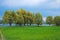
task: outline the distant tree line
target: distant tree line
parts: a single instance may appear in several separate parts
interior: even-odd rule
[[[57,26],[60,26],[60,16],[51,17],[53,16],[48,16],[46,19],[46,23],[50,25],[53,24]]]
[[[16,12],[12,10],[8,11],[5,11],[4,13],[3,20],[2,20],[4,24],[10,24],[8,25],[12,26],[12,24],[16,24],[17,25],[22,26],[22,23],[25,27],[26,23],[28,25],[29,23],[31,27],[31,24],[37,24],[38,26],[43,24],[43,18],[41,14],[40,13],[40,12],[35,13],[35,14],[31,12],[27,11],[23,9],[19,9],[21,10],[17,10]],[[46,24],[50,24],[48,25],[55,24],[56,26],[60,26],[60,16],[54,16],[56,17],[48,16],[46,18]]]

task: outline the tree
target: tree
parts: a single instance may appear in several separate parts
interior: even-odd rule
[[[24,19],[21,13],[19,11],[16,15],[16,24],[19,24],[20,26],[24,23]]]
[[[60,16],[56,16],[55,18],[54,16],[54,23],[56,26],[60,26]]]
[[[30,24],[30,27],[33,22],[33,13],[32,12],[28,12],[27,15],[27,24]]]
[[[3,22],[9,24],[11,27],[12,23],[14,23],[15,16],[15,12],[13,11],[5,11],[5,13],[3,17]]]
[[[46,19],[46,23],[50,25],[53,23],[53,17],[52,16],[48,16]]]
[[[42,21],[42,16],[39,12],[37,13],[36,13],[35,17],[35,21],[38,26],[41,25],[43,20]]]
[[[7,11],[5,11],[3,18],[3,22],[6,23],[8,23],[8,18],[9,12]]]
[[[17,10],[18,15],[20,13],[21,13],[24,19],[24,27],[27,22],[27,14],[26,16],[27,12],[27,11],[23,9],[19,9],[21,10]]]

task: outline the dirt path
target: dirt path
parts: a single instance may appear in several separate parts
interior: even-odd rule
[[[5,40],[5,39],[1,31],[0,32],[0,40]]]

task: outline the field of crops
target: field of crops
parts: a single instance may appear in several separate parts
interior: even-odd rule
[[[45,27],[47,26],[40,27],[42,26],[38,27],[28,26],[29,27],[26,26],[24,27],[0,27],[0,29],[3,33],[4,36],[6,40],[60,40],[60,27],[56,26],[51,26]]]

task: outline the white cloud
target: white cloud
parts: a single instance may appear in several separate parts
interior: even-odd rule
[[[26,5],[31,6],[36,6],[40,5],[46,1],[44,0],[24,0],[22,3],[22,4],[28,6]]]
[[[33,6],[31,7],[41,5],[43,3],[47,1],[45,0],[5,0],[4,2],[3,0],[3,5],[7,6],[12,7],[24,6]]]
[[[2,3],[3,6],[11,7],[15,8],[13,7],[28,7],[29,8],[30,7],[35,8],[33,7],[37,8],[48,9],[53,9],[60,8],[60,0],[4,0]]]
[[[46,21],[46,17],[43,17],[43,21],[45,22]]]
[[[4,0],[2,3],[3,6],[14,7],[26,7],[24,6],[31,7],[37,7],[50,8],[60,8],[60,0]]]
[[[50,8],[60,8],[60,0],[51,0],[53,1],[49,2],[47,6]]]

